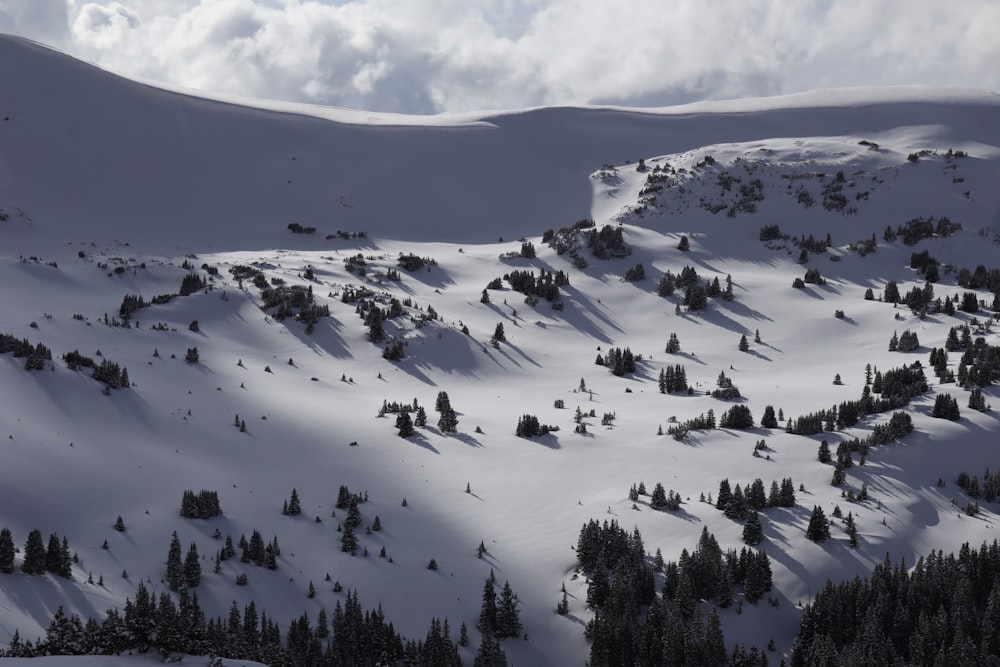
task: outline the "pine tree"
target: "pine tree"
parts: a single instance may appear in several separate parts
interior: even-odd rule
[[[845,522],[845,531],[849,538],[849,544],[852,548],[857,547],[857,529],[853,515],[850,511]]]
[[[46,571],[53,573],[59,573],[62,567],[63,558],[62,557],[62,547],[57,533],[52,533],[49,538],[48,545],[46,552],[46,563],[45,567]]]
[[[195,588],[200,584],[201,576],[201,568],[196,544],[192,542],[187,553],[183,566],[183,578],[187,588]]]
[[[353,554],[357,551],[358,542],[353,527],[349,524],[344,524],[341,539],[341,551]]]
[[[181,545],[177,532],[175,530],[172,535],[166,563],[167,575],[167,582],[171,591],[179,591],[184,581],[184,571],[182,562]]]
[[[291,516],[297,516],[301,514],[301,509],[300,500],[296,488],[293,488],[288,503],[287,510],[287,514]]]
[[[560,602],[557,605],[556,609],[556,613],[560,615],[567,615],[569,608],[568,594],[564,582],[561,589],[562,595]]]
[[[15,555],[16,550],[14,544],[11,531],[7,527],[3,527],[0,531],[0,573],[7,574],[13,572]]]
[[[763,531],[757,511],[751,510],[746,523],[744,526],[742,538],[745,544],[753,546],[759,544],[763,539]]]
[[[825,464],[830,463],[832,459],[830,449],[828,443],[824,438],[820,443],[818,450],[818,461]]]
[[[490,631],[483,634],[480,646],[473,663],[473,667],[507,667],[507,663],[506,656],[498,641]]]
[[[824,512],[820,506],[815,505],[812,511],[806,533],[807,538],[815,542],[822,542],[830,538],[829,524]]]
[[[462,647],[468,646],[470,642],[468,635],[468,630],[465,622],[463,621],[460,627],[460,631],[459,636],[458,645]]]
[[[515,637],[521,633],[522,626],[519,620],[519,616],[517,607],[518,603],[516,596],[513,592],[509,582],[506,581],[501,591],[499,604],[497,610],[497,626],[496,635],[498,638]]]
[[[749,344],[744,333],[740,338],[738,346],[738,350],[745,352],[749,350]]]
[[[761,419],[761,426],[764,428],[774,429],[778,427],[778,424],[773,406],[767,405],[765,407],[763,415]]]
[[[504,327],[502,322],[498,322],[493,335],[491,341],[495,344],[506,341]]]
[[[678,353],[681,349],[678,337],[677,337],[676,333],[670,332],[669,339],[665,350],[667,353],[674,354]]]
[[[116,521],[114,525],[114,529],[119,532],[124,532],[126,529],[124,521],[121,515],[118,515]]]
[[[422,427],[426,426],[427,420],[427,415],[425,410],[423,406],[419,406],[416,411],[416,415],[414,421],[414,426],[418,427]]]
[[[414,426],[408,412],[402,410],[397,417],[395,426],[398,430],[399,437],[404,438],[411,437],[415,432]]]
[[[494,587],[495,581],[495,576],[492,568],[490,574],[485,583],[482,597],[481,610],[477,627],[484,635],[492,635],[497,629],[497,614],[496,595]]]

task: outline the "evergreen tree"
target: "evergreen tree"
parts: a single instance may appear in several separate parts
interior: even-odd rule
[[[497,608],[497,624],[496,635],[498,638],[515,637],[519,635],[522,629],[517,608],[518,602],[516,596],[513,592],[509,583],[506,581],[501,591],[499,604]]]
[[[849,538],[849,545],[853,548],[857,546],[857,529],[853,515],[850,511],[845,522],[845,531]]]
[[[666,352],[673,354],[680,352],[681,348],[678,337],[677,337],[676,333],[671,332],[669,336],[668,342],[666,348]]]
[[[738,346],[738,350],[745,352],[749,350],[749,344],[744,333],[740,338]]]
[[[765,407],[763,415],[761,419],[761,426],[764,428],[774,429],[778,427],[778,424],[773,406],[767,405]]]
[[[494,587],[495,581],[495,576],[492,568],[490,574],[485,583],[482,598],[481,609],[477,627],[484,635],[491,635],[497,631],[497,614],[496,595]]]
[[[187,588],[195,588],[200,584],[201,576],[201,568],[196,544],[192,542],[187,553],[183,566],[183,579]]]
[[[459,422],[455,411],[450,404],[446,404],[440,411],[440,417],[438,423],[438,428],[443,433],[456,433]]]
[[[824,512],[820,506],[814,505],[806,532],[807,538],[815,542],[822,542],[830,538],[829,524]]]
[[[166,563],[167,575],[167,582],[170,590],[177,591],[181,589],[185,580],[182,558],[181,543],[175,530],[172,535]]]
[[[407,438],[414,435],[415,431],[413,423],[407,411],[401,411],[397,417],[395,425],[398,430],[399,437],[403,438]]]
[[[828,443],[824,438],[820,443],[818,450],[818,461],[822,463],[830,463],[832,459],[830,449]]]
[[[426,426],[427,420],[427,415],[425,410],[423,406],[419,406],[416,411],[416,415],[414,421],[414,426],[418,427],[422,427]]]
[[[114,525],[114,529],[119,532],[124,532],[126,529],[124,521],[121,515],[118,516]]]
[[[932,410],[932,417],[946,419],[954,421],[958,420],[960,416],[959,408],[957,400],[949,394],[938,394],[935,399],[935,403]]]
[[[348,522],[343,525],[341,540],[341,551],[353,554],[356,552],[358,545],[358,541],[353,528]]]
[[[16,550],[14,544],[11,531],[7,527],[3,527],[0,531],[0,573],[7,574],[13,572],[15,555]]]
[[[61,568],[62,558],[61,556],[62,550],[58,535],[55,533],[51,533],[46,551],[45,564],[45,571],[53,573],[58,573]]]
[[[484,632],[480,646],[473,663],[473,667],[507,667],[507,663],[506,656],[498,641],[491,632]]]
[[[503,324],[502,322],[498,322],[491,340],[494,344],[506,341],[506,338]]]
[[[678,245],[678,250],[683,251],[688,251],[690,248],[689,238],[685,235],[681,235]]]
[[[650,498],[650,506],[655,509],[661,509],[667,505],[666,493],[662,483],[657,482]]]
[[[287,515],[296,516],[301,514],[301,509],[300,500],[296,489],[293,488],[288,502],[287,511]]]
[[[745,544],[753,546],[759,544],[763,539],[763,531],[757,511],[751,510],[746,523],[744,526],[742,538]]]

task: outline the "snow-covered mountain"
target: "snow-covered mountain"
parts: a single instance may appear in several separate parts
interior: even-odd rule
[[[584,664],[589,653],[582,629],[592,616],[574,548],[585,522],[611,520],[640,531],[647,551],[674,561],[708,529],[724,548],[741,548],[743,526],[700,498],[716,497],[720,484],[794,479],[798,505],[760,513],[774,580],[771,601],[719,610],[727,640],[788,651],[804,604],[826,583],[865,574],[888,555],[912,563],[919,555],[994,538],[995,502],[968,517],[956,476],[995,467],[996,412],[968,409],[970,391],[934,375],[927,356],[960,324],[997,346],[992,293],[967,273],[1000,266],[1000,95],[979,90],[910,88],[837,91],[662,109],[552,108],[423,118],[200,96],[120,78],[26,40],[0,39],[0,333],[50,348],[53,359],[27,371],[24,357],[0,354],[0,508],[18,548],[33,529],[66,537],[77,557],[71,578],[20,573],[0,574],[0,642],[41,637],[58,606],[87,619],[124,604],[141,582],[156,595],[165,590],[171,533],[202,554],[201,605],[214,618],[253,601],[283,627],[306,611],[313,620],[354,590],[366,609],[379,606],[404,636],[422,639],[433,616],[470,629],[465,663],[475,656],[482,589],[491,570],[517,592],[525,636],[501,644],[514,665]],[[862,397],[867,365],[885,371],[920,360],[931,387],[904,409],[916,428],[899,442],[875,447],[833,487],[833,466],[817,461],[817,445],[868,436],[891,412],[811,437],[786,432],[789,421]],[[213,573],[213,557],[224,542],[257,532],[281,542],[276,571],[228,559]],[[679,441],[666,434],[674,425],[737,405],[750,409],[755,428],[695,430]],[[852,549],[839,520],[823,544],[806,539],[811,507],[837,507],[856,518],[860,543]],[[345,509],[335,507],[341,485],[367,496],[358,533],[357,555],[340,551]],[[62,359],[71,352],[126,368],[131,387],[110,389]],[[685,307],[683,286],[661,297],[661,277],[691,272],[694,287],[721,285],[702,311]],[[217,491],[223,515],[207,520],[182,518],[181,497],[186,489]],[[658,482],[683,498],[680,511],[658,511],[628,493],[640,481],[651,491]],[[929,264],[939,274],[925,307],[883,301],[887,286],[924,290]],[[392,405],[417,402],[429,416],[412,437],[398,438]],[[527,300],[504,276],[560,275],[557,289]],[[635,371],[619,376],[594,361],[616,348],[640,355]],[[693,392],[660,393],[661,371],[681,365]],[[456,433],[442,433],[434,405],[445,391],[459,421]],[[938,394],[955,396],[962,412],[957,422],[930,416]],[[514,435],[525,414],[559,429],[534,439]],[[889,351],[890,339],[908,331],[920,338],[915,351]],[[740,400],[712,398],[722,373],[739,388]],[[777,428],[760,427],[766,405],[783,413]],[[303,514],[281,514],[295,488]],[[565,582],[570,613],[554,613]],[[937,311],[936,299],[955,303],[955,315]],[[952,350],[946,367],[957,374],[961,352]],[[866,485],[868,501],[845,499]],[[398,341],[401,360],[384,358]],[[673,332],[681,351],[665,352]]]

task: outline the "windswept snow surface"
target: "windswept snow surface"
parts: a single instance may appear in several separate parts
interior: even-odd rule
[[[379,605],[403,635],[422,638],[432,616],[468,624],[473,641],[462,657],[472,661],[482,588],[491,568],[518,593],[527,638],[503,642],[513,664],[583,665],[586,583],[574,574],[576,540],[585,521],[612,519],[641,531],[647,550],[675,560],[707,526],[725,548],[739,548],[742,528],[698,496],[716,495],[721,478],[740,484],[793,478],[799,506],[761,515],[777,601],[721,611],[727,640],[790,648],[799,610],[827,581],[862,575],[888,554],[912,563],[919,555],[995,538],[995,504],[969,518],[956,474],[996,468],[997,412],[970,411],[965,389],[936,383],[926,358],[955,325],[987,322],[991,313],[915,316],[908,308],[862,297],[895,279],[902,294],[925,282],[909,265],[911,253],[927,249],[943,267],[935,296],[962,296],[952,267],[998,266],[1000,96],[974,90],[864,89],[653,110],[558,108],[421,118],[196,97],[119,78],[22,39],[0,37],[0,227],[0,332],[50,346],[55,361],[32,373],[10,354],[0,356],[0,519],[20,547],[31,529],[67,536],[79,559],[72,582],[52,576],[0,575],[0,640],[40,637],[57,607],[89,617],[124,603],[141,579],[156,594],[165,589],[165,558],[173,530],[205,556],[199,598],[212,617],[251,600],[280,623],[335,606],[334,580],[357,592],[365,609]],[[861,397],[866,363],[883,370],[921,360],[933,389],[907,408],[917,429],[900,443],[874,448],[865,465],[849,469],[846,490],[868,485],[869,502],[849,504],[816,457],[818,441],[863,437],[886,413],[846,431],[806,437],[769,429],[706,431],[679,442],[656,430],[733,404],[706,396],[722,371],[738,385],[758,424],[766,404],[793,418]],[[271,282],[307,286],[330,311],[307,336],[304,324],[260,310],[260,290],[230,274],[235,265],[253,265]],[[580,249],[585,269],[541,242],[541,233],[585,219],[622,228],[631,256],[605,262]],[[403,302],[405,315],[385,325],[406,341],[404,360],[387,362],[344,292],[359,287]],[[706,312],[676,312],[683,293],[657,297],[659,275],[687,266],[707,279],[732,277],[734,300],[712,299]],[[528,303],[506,283],[481,304],[486,283],[511,271],[541,269],[568,272],[562,310]],[[214,530],[235,539],[256,529],[281,541],[278,571],[228,561],[213,575]],[[219,268],[206,290],[134,312],[132,328],[108,326],[126,294],[176,294],[186,263]],[[358,536],[369,556],[341,553],[336,491],[341,484],[370,495],[361,509],[365,526],[379,516],[384,530]],[[68,370],[60,355],[74,350],[126,366],[134,387],[105,394],[88,373]],[[861,544],[853,550],[836,521],[831,542],[813,544],[803,534],[813,504],[830,514],[836,504],[856,516]],[[961,231],[908,246],[882,233],[919,216],[960,222]],[[413,401],[426,407],[430,423],[410,439],[397,438],[393,415],[377,417],[382,401]],[[184,489],[218,490],[224,515],[208,521],[181,519],[178,506]],[[638,481],[675,490],[685,499],[680,512],[659,512],[626,497]],[[792,239],[758,240],[763,224],[792,236],[831,237],[833,246],[802,264]],[[636,374],[617,378],[593,360],[613,346],[643,354]],[[660,368],[682,363],[697,395],[662,395],[656,387]],[[439,391],[447,391],[460,420],[458,435],[440,434],[434,404]],[[955,395],[963,409],[957,423],[929,417],[937,391]],[[523,413],[561,429],[531,441],[512,434]],[[889,338],[908,329],[921,339],[915,352],[888,352]],[[412,273],[396,264],[401,252],[435,260]],[[302,517],[279,513],[294,486],[302,500]],[[819,269],[827,284],[790,287],[809,268]],[[521,249],[521,236],[535,244],[537,258],[500,257]],[[863,256],[848,246],[875,234],[878,249]],[[570,594],[570,614],[553,613],[564,581]],[[344,261],[361,253],[367,274],[348,273]],[[641,261],[647,277],[631,284],[621,276]],[[586,413],[587,433],[574,433],[576,406]],[[663,352],[671,331],[681,340],[681,354]],[[497,322],[503,324],[508,342],[490,345]],[[315,234],[292,234],[288,223],[317,227]],[[367,233],[367,238],[325,238],[338,231]],[[762,338],[740,353],[738,339]],[[998,345],[995,326],[979,334]],[[751,456],[761,438],[768,456]],[[194,346],[201,362],[183,362]],[[112,530],[119,514],[128,530]]]

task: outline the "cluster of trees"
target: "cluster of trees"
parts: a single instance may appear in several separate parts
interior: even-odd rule
[[[526,270],[522,271],[516,270],[504,275],[502,279],[509,283],[512,290],[530,296],[540,297],[552,302],[559,300],[560,296],[559,288],[569,285],[569,276],[561,270],[554,272],[547,272],[543,267],[536,278],[534,271]],[[491,282],[488,288],[493,289],[500,288],[495,282]]]
[[[549,425],[540,423],[536,416],[528,414],[524,414],[519,419],[515,431],[515,436],[526,438],[532,438],[547,434],[550,432],[559,430],[558,426]]]
[[[33,529],[29,533],[22,551],[23,555],[21,569],[23,573],[30,575],[39,575],[48,572],[66,578],[72,578],[72,568],[74,557],[70,552],[68,541],[64,535],[61,539],[55,532],[51,534],[46,548],[40,529]],[[0,573],[10,573],[14,571],[16,550],[11,531],[6,527],[0,529]]]
[[[26,370],[43,370],[45,361],[51,361],[52,355],[50,348],[41,343],[33,345],[26,339],[20,339],[8,334],[0,334],[0,354],[12,353],[15,358],[25,357],[25,362],[24,366]]]
[[[979,476],[975,474],[970,475],[967,471],[960,472],[957,477],[957,483],[971,498],[976,499],[982,498],[990,503],[1000,497],[1000,474],[991,472],[988,468],[984,472],[981,481]]]
[[[715,507],[720,510],[729,518],[733,520],[744,520],[748,518],[749,513],[776,507],[794,507],[796,502],[795,489],[791,478],[783,478],[780,484],[776,481],[771,482],[769,493],[765,493],[764,484],[760,478],[756,478],[753,482],[742,487],[737,483],[733,488],[727,478],[721,481],[715,503]]]
[[[480,615],[478,620],[477,627],[484,637],[491,637],[499,640],[520,636],[523,627],[520,621],[518,608],[519,602],[517,596],[510,585],[509,581],[505,581],[498,600],[496,590],[497,582],[495,574],[491,568],[490,574],[486,580],[483,591]]]
[[[901,664],[926,665],[940,664],[955,665],[994,664],[1000,657],[1000,583],[1000,543],[995,541],[976,549],[964,544],[958,554],[944,555],[940,550],[920,558],[912,569],[904,562],[893,563],[888,556],[864,579],[857,578],[838,584],[828,581],[812,602],[805,605],[789,662],[792,667],[815,665],[862,664],[876,666]]]
[[[923,239],[934,237],[946,237],[962,228],[961,223],[952,222],[946,215],[936,219],[932,216],[927,218],[919,217],[907,221],[893,230],[891,226],[887,227],[883,235],[884,241],[891,242],[902,236],[903,245],[912,246]]]
[[[662,483],[657,482],[650,497],[649,504],[651,508],[659,510],[679,511],[682,501],[681,496],[672,490],[666,491]],[[644,483],[640,481],[638,485],[633,484],[628,495],[629,499],[633,502],[637,502],[641,496],[647,495],[647,491]]]
[[[853,426],[862,418],[869,415],[897,409],[908,404],[911,399],[924,393],[928,390],[927,380],[919,361],[915,361],[912,365],[887,370],[883,373],[875,368],[873,372],[866,372],[866,382],[859,400],[845,401],[826,410],[822,410],[796,418],[789,418],[786,424],[786,432],[802,435],[811,435]],[[878,398],[872,394],[880,394]]]
[[[697,547],[691,552],[684,548],[677,562],[664,563],[658,552],[652,563],[646,556],[639,531],[627,532],[614,521],[601,524],[594,519],[582,527],[576,550],[579,568],[588,576],[587,602],[595,611],[584,631],[590,646],[589,664],[593,667],[628,665],[651,666],[669,664],[724,665],[732,658],[742,665],[764,665],[768,661],[760,649],[737,646],[732,656],[728,655],[719,617],[714,608],[710,610],[706,621],[698,611],[700,600],[710,600],[723,607],[731,605],[737,594],[736,586],[743,586],[743,599],[754,603],[771,588],[771,568],[766,554],[749,549],[722,551],[714,537],[704,528]],[[656,573],[659,569],[664,581],[661,591],[656,591]]]
[[[898,336],[895,330],[889,342],[888,350],[892,351],[909,352],[917,349],[920,345],[918,335],[908,329]]]
[[[451,405],[449,395],[444,391],[439,391],[435,404],[435,410],[439,413],[438,428],[443,433],[456,433],[458,428],[459,420],[458,422],[457,414]]]
[[[190,589],[199,586],[201,579],[201,568],[196,544],[192,541],[185,557],[182,562],[181,555],[181,543],[175,530],[172,535],[166,563],[166,581],[171,591],[178,591],[184,588]]]
[[[311,334],[316,324],[320,318],[329,316],[329,307],[325,304],[318,304],[314,298],[312,286],[278,284],[261,290],[261,309],[266,311],[274,309],[272,316],[278,321],[282,321],[288,318],[293,318],[306,324],[306,333]]]
[[[595,258],[602,259],[622,258],[631,254],[631,249],[623,240],[623,228],[619,226],[606,225],[599,230],[591,227],[584,232],[584,238],[587,246]]]
[[[713,409],[709,409],[707,412],[683,422],[674,423],[668,426],[667,434],[672,436],[676,440],[680,441],[687,437],[692,430],[711,430],[716,428],[716,421]]]
[[[735,386],[730,378],[725,375],[724,371],[720,371],[717,381],[717,387],[711,393],[712,397],[722,400],[728,400],[740,398],[741,396],[739,389]]]
[[[181,508],[180,512],[182,517],[187,518],[191,518],[208,519],[222,514],[218,493],[210,490],[201,490],[196,494],[191,490],[185,490],[182,495]]]
[[[673,366],[668,365],[660,371],[658,382],[658,386],[660,393],[666,394],[680,392],[686,392],[690,390],[687,380],[685,368],[682,365],[678,364]]]
[[[614,375],[619,376],[635,372],[637,367],[636,363],[642,359],[642,354],[634,355],[631,350],[627,347],[623,349],[615,347],[611,347],[608,351],[606,355],[597,354],[594,364],[608,367]]]
[[[733,406],[722,414],[719,423],[720,428],[738,429],[738,430],[754,428],[754,422],[752,414],[749,408],[741,403]]]
[[[179,296],[187,296],[206,288],[208,283],[206,279],[195,273],[188,273],[183,277],[179,292]]]
[[[949,394],[942,393],[936,396],[934,405],[932,411],[932,417],[946,419],[953,421],[957,421],[960,417],[960,412],[957,400]]]
[[[419,270],[428,265],[435,266],[437,265],[436,259],[429,257],[420,257],[411,253],[405,254],[401,253],[398,258],[398,264],[406,270],[412,272]]]
[[[196,593],[181,589],[177,601],[166,591],[157,599],[140,580],[133,598],[127,599],[123,611],[109,610],[103,620],[67,616],[61,606],[55,613],[44,638],[36,644],[24,640],[15,632],[3,657],[30,657],[46,655],[117,655],[127,651],[212,655],[234,660],[254,661],[274,665],[353,667],[359,665],[402,664],[456,667],[462,663],[447,620],[432,619],[426,636],[422,640],[409,639],[397,633],[380,608],[366,611],[361,606],[356,592],[348,590],[343,603],[338,599],[331,613],[322,608],[313,622],[306,613],[293,620],[284,634],[275,621],[252,601],[241,609],[234,600],[226,617],[206,618]]]

